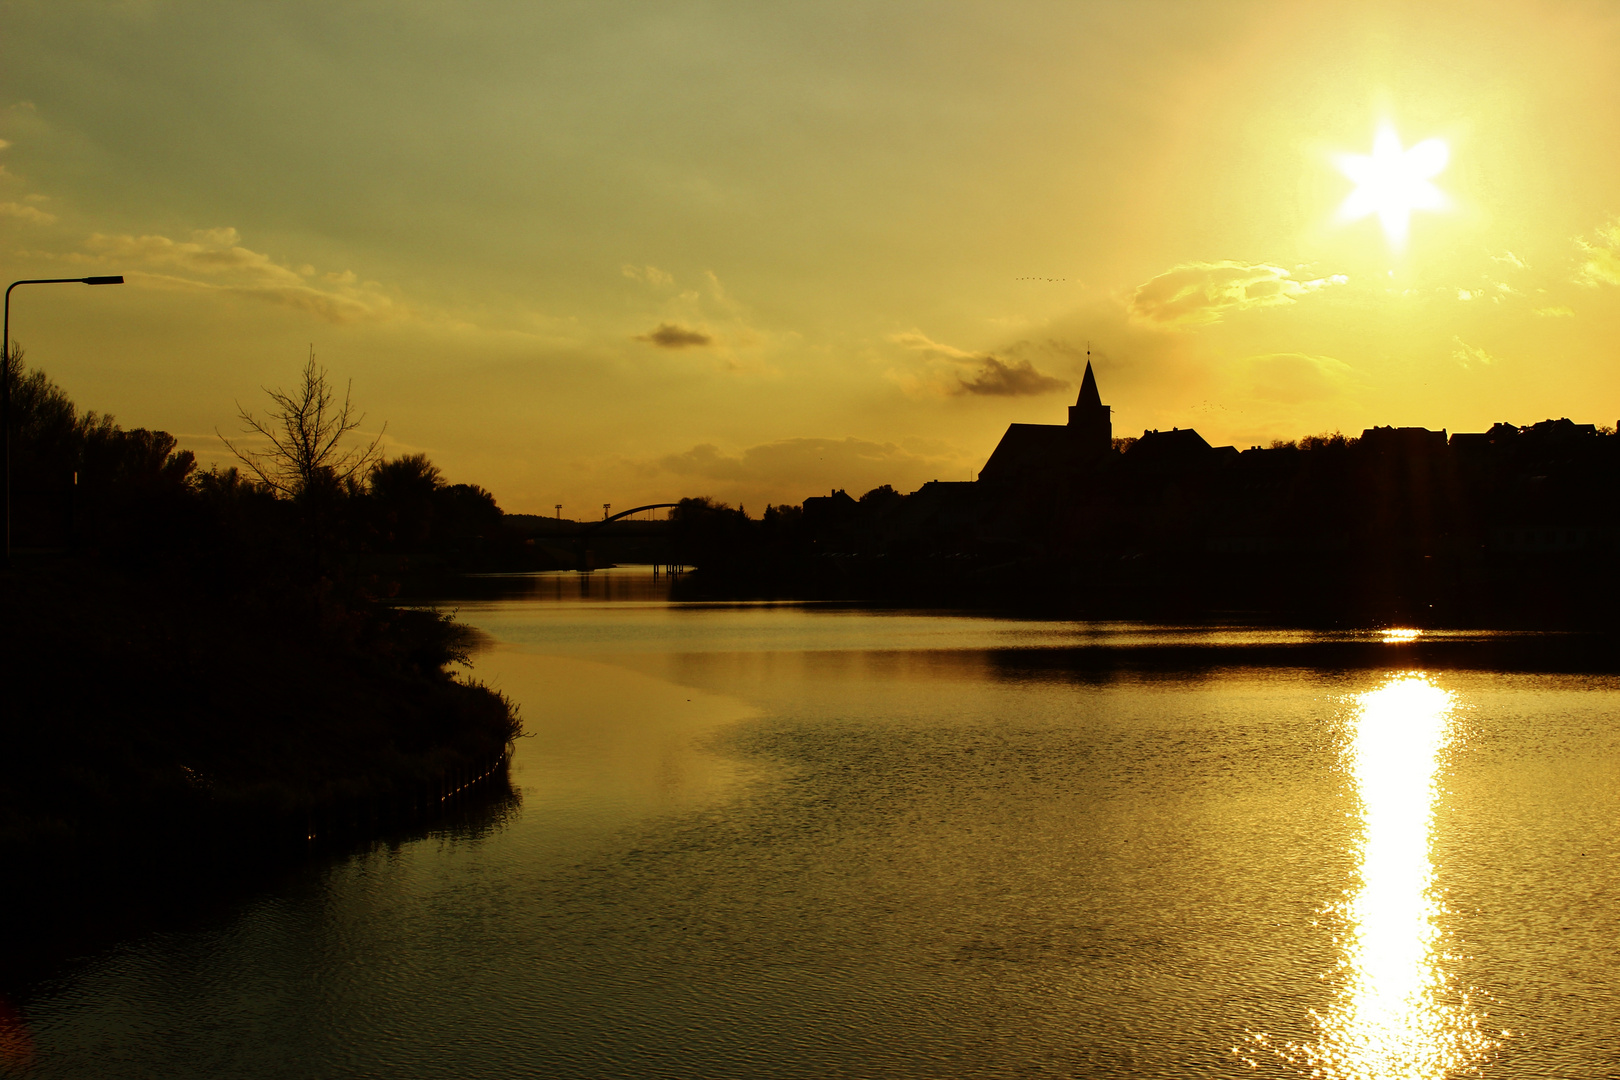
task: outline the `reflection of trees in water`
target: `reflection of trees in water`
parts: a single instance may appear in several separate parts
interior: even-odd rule
[[[1620,669],[1620,661],[1607,634],[1557,634],[1501,632],[1457,633],[1449,636],[1386,640],[1380,633],[1348,631],[1311,640],[1270,642],[1212,641],[1208,643],[1132,644],[1122,640],[1089,646],[991,649],[984,652],[987,668],[998,678],[1014,681],[1033,679],[1091,685],[1105,685],[1171,673],[1194,678],[1213,676],[1228,670],[1294,669],[1304,671],[1384,671],[1394,667],[1501,672],[1610,672]],[[1258,639],[1276,633],[1269,628],[1257,628],[1252,632]],[[1248,632],[1223,628],[1219,633],[1235,636]],[[1180,632],[1190,636],[1202,632],[1192,628]],[[1302,639],[1312,632],[1297,631]]]
[[[338,841],[332,845],[331,854],[346,858],[384,848],[396,851],[407,845],[433,838],[472,842],[483,841],[512,824],[520,814],[522,806],[522,790],[512,783],[509,769],[504,769],[461,797],[448,801],[444,810],[423,816],[418,820],[389,827],[379,834]]]
[[[462,575],[451,579],[439,579],[427,584],[415,598],[431,602],[480,601],[658,601],[686,599],[680,592],[684,579],[664,573],[655,577],[650,567],[630,566],[581,573],[573,570]]]
[[[516,822],[522,810],[522,793],[504,769],[474,793],[447,803],[447,810],[363,832],[340,833],[318,844],[231,853],[213,849],[169,853],[160,860],[147,859],[138,874],[125,866],[85,867],[61,881],[48,897],[36,895],[24,910],[12,894],[7,910],[18,917],[0,921],[0,952],[8,961],[0,973],[0,1008],[8,992],[33,986],[68,970],[79,956],[156,932],[185,933],[214,926],[224,912],[236,912],[273,897],[285,896],[297,881],[312,882],[335,868],[373,854],[397,854],[412,846],[444,841],[474,846],[487,842]],[[0,1068],[7,1063],[0,1047]],[[3,1019],[0,1015],[0,1038],[4,1038]]]

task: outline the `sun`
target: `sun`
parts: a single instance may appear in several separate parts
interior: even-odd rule
[[[1391,247],[1398,250],[1405,247],[1412,210],[1438,211],[1450,207],[1449,199],[1431,182],[1448,164],[1450,150],[1441,139],[1429,138],[1403,151],[1399,136],[1391,125],[1385,123],[1377,130],[1371,155],[1340,154],[1334,159],[1340,170],[1357,185],[1340,207],[1337,216],[1343,222],[1355,221],[1372,214],[1378,216]]]

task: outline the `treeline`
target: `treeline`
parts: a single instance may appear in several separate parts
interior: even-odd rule
[[[331,391],[324,373],[311,363],[303,373],[304,385],[270,421],[281,449],[241,451],[243,465],[202,470],[168,432],[120,428],[109,415],[80,411],[42,371],[29,371],[16,351],[7,363],[12,385],[12,548],[70,550],[101,557],[127,569],[178,568],[218,589],[255,591],[277,597],[308,591],[310,603],[335,601],[339,608],[393,595],[404,580],[454,572],[549,568],[550,560],[526,540],[525,530],[510,527],[491,492],[475,484],[449,483],[424,453],[387,460],[371,454],[347,456],[335,442],[321,450],[323,424],[352,429],[351,417],[301,415]],[[288,431],[309,427],[311,447],[289,447]]]
[[[283,444],[236,467],[203,471],[167,432],[120,428],[109,415],[80,411],[59,387],[15,352],[6,359],[11,387],[12,565],[3,576],[4,642],[8,683],[0,770],[0,854],[26,862],[79,859],[85,850],[150,852],[154,842],[298,837],[338,813],[402,806],[498,757],[518,731],[518,717],[505,699],[454,672],[468,655],[467,631],[443,614],[388,603],[408,575],[498,558],[500,510],[487,490],[448,483],[422,454],[389,461],[344,452],[331,421],[350,422],[313,359],[290,399],[305,413],[275,413]],[[302,423],[314,454],[293,446]]]
[[[676,583],[677,596],[773,596],[875,600],[892,599],[909,592],[903,582],[885,573],[909,557],[914,560],[907,568],[907,575],[934,576],[931,569],[956,553],[937,551],[936,537],[905,527],[906,508],[920,503],[919,495],[906,496],[884,483],[856,499],[842,491],[805,500],[802,505],[768,505],[759,518],[708,497],[685,498],[670,512],[668,540],[671,561],[696,568],[695,574]]]

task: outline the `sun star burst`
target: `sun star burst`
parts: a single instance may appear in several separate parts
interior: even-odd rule
[[[1433,137],[1404,150],[1396,131],[1386,123],[1377,130],[1371,155],[1342,154],[1335,158],[1337,166],[1356,186],[1339,208],[1338,219],[1348,223],[1376,213],[1391,246],[1398,250],[1405,247],[1412,210],[1439,211],[1450,205],[1446,195],[1430,181],[1445,168],[1449,159],[1449,150],[1445,142]]]

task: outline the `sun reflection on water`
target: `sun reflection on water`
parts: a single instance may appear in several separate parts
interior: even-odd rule
[[[1351,734],[1344,751],[1359,796],[1361,832],[1357,847],[1358,882],[1339,912],[1343,926],[1340,997],[1323,1013],[1314,1016],[1320,1034],[1316,1046],[1297,1048],[1314,1075],[1344,1080],[1434,1080],[1481,1064],[1496,1043],[1479,1029],[1480,1015],[1448,984],[1441,921],[1443,909],[1435,886],[1431,839],[1441,756],[1452,737],[1454,697],[1421,673],[1403,673],[1356,698]]]

